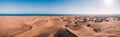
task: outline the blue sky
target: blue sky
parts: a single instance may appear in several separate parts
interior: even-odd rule
[[[120,2],[119,4],[120,0],[113,0],[115,1],[112,0],[112,3],[110,0],[108,3],[108,0],[107,1],[103,0],[0,0],[0,14],[120,14]]]

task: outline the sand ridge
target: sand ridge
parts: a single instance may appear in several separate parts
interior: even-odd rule
[[[75,36],[80,37],[120,37],[120,22],[118,17],[102,17],[98,16],[100,17],[96,16],[1,16],[0,19],[1,20],[0,23],[0,37],[61,37],[58,35],[62,35],[62,37],[71,37],[70,35],[74,35],[72,37],[77,37]],[[70,33],[71,33],[73,34],[68,34],[68,31],[66,34],[66,29],[70,31]],[[63,33],[58,33],[60,32],[59,31],[61,32],[61,29]],[[59,34],[56,34],[57,33]],[[56,35],[58,36],[55,36]]]

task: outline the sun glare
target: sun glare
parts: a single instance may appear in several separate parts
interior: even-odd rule
[[[104,0],[104,2],[106,5],[110,5],[114,4],[114,1],[116,0]]]

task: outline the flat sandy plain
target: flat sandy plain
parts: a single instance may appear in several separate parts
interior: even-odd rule
[[[0,37],[120,37],[120,17],[110,16],[0,16]]]

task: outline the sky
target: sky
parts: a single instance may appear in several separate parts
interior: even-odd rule
[[[0,14],[120,14],[120,0],[0,0]]]

